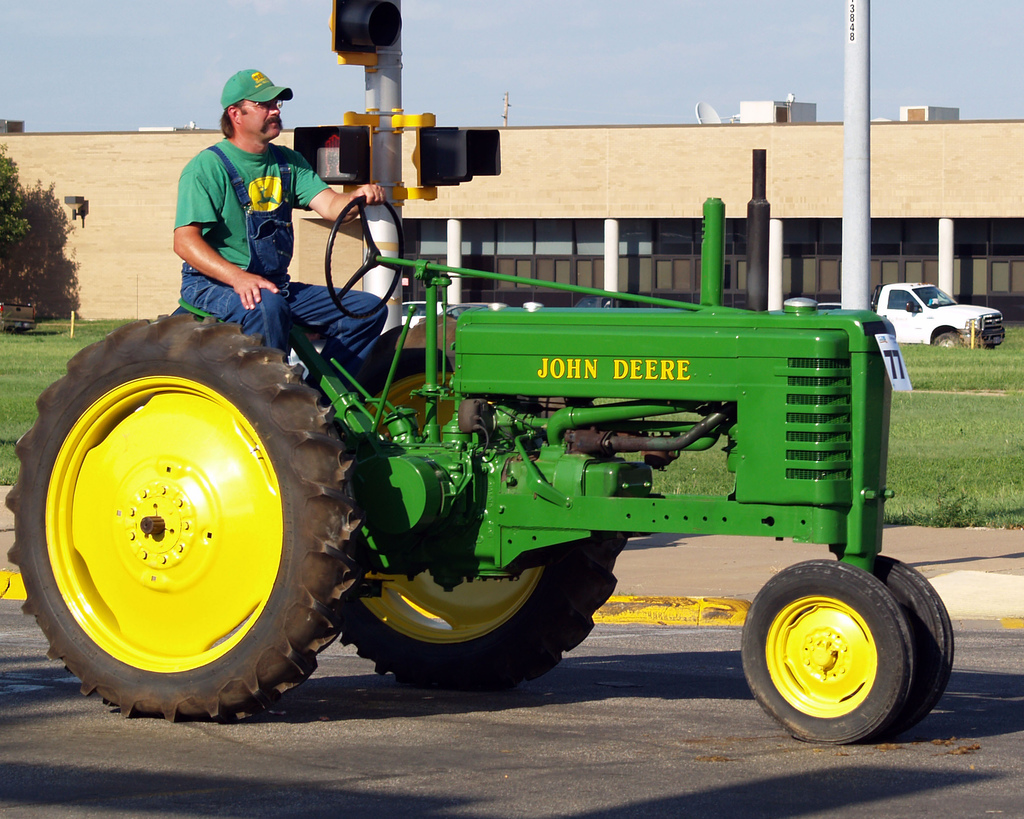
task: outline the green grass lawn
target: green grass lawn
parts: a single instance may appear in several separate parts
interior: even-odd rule
[[[36,418],[35,401],[44,389],[65,373],[67,361],[81,349],[101,339],[125,321],[77,322],[72,339],[68,322],[40,322],[34,331],[20,334],[0,333],[0,486],[12,485],[17,477],[18,465],[14,450],[17,439],[30,428]]]
[[[965,526],[1024,527],[1024,328],[1009,328],[1005,344],[994,350],[951,349],[911,346],[902,348],[915,392],[894,395],[887,484],[897,495],[886,506],[886,520],[891,523],[937,526]],[[34,332],[18,335],[0,334],[0,485],[12,485],[17,477],[18,464],[14,452],[15,442],[35,422],[35,399],[51,383],[64,374],[67,361],[82,348],[98,340],[123,321],[79,322],[71,339],[68,324],[41,323]],[[658,491],[715,494],[730,492],[733,482],[719,451],[684,454],[658,478]]]

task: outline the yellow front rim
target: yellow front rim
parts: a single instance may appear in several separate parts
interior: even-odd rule
[[[516,579],[488,579],[462,583],[449,592],[434,582],[426,571],[411,579],[398,576],[375,576],[384,581],[381,596],[361,600],[370,612],[396,632],[420,641],[440,644],[461,643],[486,635],[510,620],[534,592],[543,573],[543,567],[525,571]]]
[[[128,665],[149,671],[172,672],[199,667],[227,653],[252,627],[270,598],[280,565],[284,525],[279,483],[265,448],[254,428],[231,402],[202,384],[176,377],[154,376],[123,383],[92,404],[72,427],[55,461],[47,494],[46,523],[49,558],[60,593],[77,622],[100,649]]]
[[[766,651],[768,670],[777,690],[788,703],[798,710],[813,717],[833,719],[853,712],[869,695],[878,672],[878,653],[873,635],[861,615],[842,601],[827,597],[811,596],[794,601],[780,611],[772,623],[767,636]]]

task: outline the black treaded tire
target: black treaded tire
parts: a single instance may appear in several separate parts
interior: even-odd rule
[[[338,635],[337,601],[357,578],[349,538],[361,522],[348,490],[349,463],[331,422],[331,414],[278,352],[243,334],[237,325],[203,321],[187,315],[125,325],[71,359],[67,374],[38,399],[39,420],[17,445],[22,471],[7,500],[17,519],[10,559],[21,567],[28,597],[22,610],[35,616],[50,643],[49,654],[81,679],[83,694],[97,693],[127,716],[161,716],[169,720],[232,720],[262,710],[316,669],[316,654]]]
[[[742,661],[747,682],[761,707],[797,739],[817,743],[842,744],[866,741],[882,734],[902,710],[912,684],[914,648],[911,630],[903,610],[889,589],[869,572],[838,561],[814,560],[788,567],[769,580],[754,599],[746,619],[742,637]]]
[[[950,348],[956,348],[964,346],[963,339],[959,333],[955,331],[947,331],[939,334],[932,339],[932,346],[936,346]]]
[[[898,560],[882,555],[875,557],[874,573],[889,589],[903,608],[911,627],[914,641],[914,670],[912,684],[905,704],[890,726],[885,729],[884,735],[894,737],[907,731],[928,715],[941,698],[950,678],[954,657],[954,639],[953,628],[944,603],[926,578],[915,569]]]
[[[593,615],[615,590],[614,561],[627,540],[623,535],[611,535],[581,541],[571,545],[555,563],[526,571],[520,580],[479,580],[464,584],[450,593],[441,592],[434,600],[443,608],[443,594],[459,594],[464,587],[479,587],[486,597],[489,583],[528,583],[515,607],[510,608],[493,628],[488,627],[493,620],[462,610],[452,632],[436,631],[428,624],[418,627],[414,620],[404,620],[395,606],[384,605],[387,621],[372,610],[374,599],[350,598],[342,606],[342,643],[355,645],[359,655],[374,661],[378,674],[392,673],[399,682],[420,686],[462,690],[490,690],[507,688],[544,674],[560,662],[563,654],[579,645],[594,628]],[[460,638],[459,625],[466,626],[467,639]],[[402,588],[403,578],[391,579]]]

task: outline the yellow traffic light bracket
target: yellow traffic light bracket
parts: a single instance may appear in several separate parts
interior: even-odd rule
[[[436,116],[431,113],[412,115],[396,110],[391,117],[391,126],[395,131],[414,130],[436,126]],[[437,196],[437,187],[406,187],[397,185],[392,187],[392,195],[395,205],[400,206],[403,201],[412,200],[433,201]],[[371,110],[362,114],[350,111],[344,113],[342,124],[346,126],[368,126],[371,134],[371,169],[372,167],[372,135],[380,130],[381,115],[379,111]],[[413,160],[415,167],[419,168],[419,138],[414,150]],[[354,190],[357,186],[349,185],[344,187],[348,191]]]
[[[396,129],[417,131],[417,140],[413,155],[413,162],[418,172],[419,166],[419,142],[418,129],[423,128],[436,127],[436,116],[430,112],[417,115],[410,115],[402,113],[397,113],[392,116],[392,126]],[[410,200],[416,200],[431,201],[437,198],[437,187],[420,187],[403,188],[404,198]]]

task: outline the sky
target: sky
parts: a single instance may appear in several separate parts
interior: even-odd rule
[[[693,124],[698,101],[711,104],[723,118],[738,114],[741,100],[785,100],[791,92],[797,101],[817,103],[817,121],[842,121],[846,0],[513,0],[402,0],[403,106],[407,114],[436,113],[438,126],[502,126],[505,94],[509,94],[508,126]],[[31,132],[134,131],[143,126],[218,128],[220,93],[227,78],[237,70],[255,68],[296,93],[283,112],[285,127],[340,123],[343,112],[365,110],[364,69],[339,65],[330,49],[331,0],[89,0],[7,0],[0,9],[5,77],[0,90],[0,119],[23,120]],[[871,117],[898,120],[900,105],[959,107],[961,119],[1024,119],[1024,51],[1019,45],[1022,16],[1019,0],[988,0],[971,6],[927,0],[878,0],[871,4]]]

